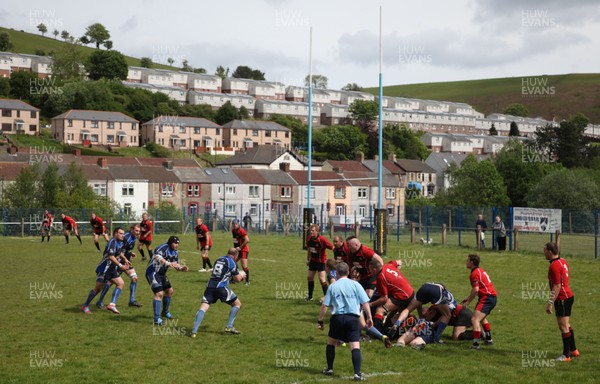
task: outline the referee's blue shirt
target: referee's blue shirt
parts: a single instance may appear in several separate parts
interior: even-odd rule
[[[359,316],[361,312],[361,305],[370,301],[363,287],[359,283],[348,278],[341,278],[329,286],[323,304],[326,306],[331,308],[332,315],[336,315],[347,314]]]

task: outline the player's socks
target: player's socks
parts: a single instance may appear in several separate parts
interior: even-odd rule
[[[89,306],[91,302],[97,294],[93,289],[89,292],[89,294],[84,304],[85,307],[87,307]]]
[[[95,245],[98,251],[100,251],[100,247],[98,242],[95,242]]]
[[[205,313],[204,311],[200,310],[198,310],[195,318],[194,325],[192,331],[193,334],[197,333],[197,331],[203,320]]]
[[[45,242],[44,241],[45,236],[42,236],[41,242]]]
[[[153,300],[154,318],[154,323],[158,323],[159,319],[160,319],[160,315],[161,301],[159,300]]]
[[[207,264],[210,270],[211,268],[212,270],[213,266],[209,258],[206,258],[206,259]]]
[[[571,326],[569,329],[570,335],[571,333],[570,344],[570,351],[574,351],[578,349],[577,348],[575,343],[575,339],[574,332]]]
[[[314,281],[310,282],[308,282],[308,299],[312,299],[313,295],[314,287]]]
[[[111,283],[106,283],[104,286],[102,291],[98,300],[98,303],[103,303],[104,299],[104,298],[106,295],[111,286]]]
[[[150,258],[152,258],[153,254],[153,250],[151,248],[147,250],[148,252],[149,259]]]
[[[381,333],[377,328],[373,327],[369,328],[365,325],[366,326],[362,329],[366,331],[366,333],[378,339],[378,340],[382,340],[383,339],[383,335]]]
[[[483,323],[483,328],[484,332],[483,332],[485,341],[489,341],[492,340],[491,329],[490,324],[488,323],[484,324]]]
[[[481,336],[481,331],[473,331],[473,343],[479,343]]]
[[[51,241],[50,240],[50,236],[47,236],[47,242]]]
[[[355,375],[360,375],[361,371],[362,361],[362,356],[361,352],[359,348],[356,348],[352,350],[352,361]]]
[[[326,352],[327,368],[329,369],[333,369],[333,365],[335,357],[335,345],[330,345],[328,344],[326,348]]]
[[[171,297],[169,296],[164,296],[162,301],[163,307],[163,313],[169,313],[169,308],[171,300]]]
[[[118,299],[120,295],[122,290],[120,288],[116,287],[114,289],[111,301],[111,303],[116,304]]]
[[[76,235],[76,236],[79,241],[81,245],[82,243],[82,241],[80,236],[78,235]]]
[[[323,294],[326,295],[328,289],[328,285],[327,282],[323,282],[321,283]]]
[[[378,330],[382,329],[383,323],[383,315],[377,314],[373,317],[373,319],[374,327],[378,329]]]
[[[571,332],[566,332],[568,333],[562,333],[563,353],[564,357],[569,357],[569,356],[571,349]]]
[[[133,279],[130,284],[130,298],[129,302],[131,303],[135,301],[135,295],[137,287],[137,281],[133,281]]]
[[[248,276],[250,276],[249,269],[250,268],[247,267],[243,268],[243,269],[246,274],[246,282],[249,282],[250,281],[250,277]]]
[[[232,306],[229,315],[228,323],[227,324],[227,328],[232,328],[236,317],[240,309],[240,307],[234,306]]]
[[[207,264],[206,262],[206,258],[202,258],[202,268],[205,269],[206,269]]]
[[[142,257],[143,260],[145,257],[144,251],[143,249],[139,249],[140,253]]]
[[[441,340],[441,336],[443,332],[447,325],[447,324],[440,321],[435,332],[434,340],[435,342],[439,342]]]
[[[65,235],[66,243],[67,244],[69,244],[69,236]]]

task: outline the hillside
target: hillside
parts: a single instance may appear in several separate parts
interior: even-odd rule
[[[10,40],[13,45],[11,52],[29,54],[35,54],[36,49],[41,49],[48,55],[50,52],[58,50],[65,42],[58,36],[56,40],[49,30],[44,37],[40,35],[15,30],[2,27],[0,27],[0,33],[7,32],[10,36]],[[129,66],[140,66],[140,58],[125,56],[126,61]],[[154,63],[153,68],[164,69],[179,70],[179,68],[172,67],[165,65]],[[83,46],[84,51],[89,55],[96,49],[91,46]],[[150,57],[153,55],[149,52],[147,56]]]
[[[383,89],[384,96],[408,97],[426,99],[462,102],[468,103],[485,115],[496,112],[502,112],[509,104],[520,103],[528,107],[530,113],[529,117],[535,117],[540,116],[549,120],[553,118],[562,119],[579,112],[583,113],[595,124],[600,123],[600,74],[564,74],[566,75],[532,76],[463,81],[388,86]],[[365,88],[366,92],[378,94],[378,88]]]

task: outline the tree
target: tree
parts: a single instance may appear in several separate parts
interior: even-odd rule
[[[5,190],[4,197],[8,206],[23,208],[27,207],[32,208],[37,208],[38,206],[37,182],[39,177],[39,167],[36,163],[35,165],[24,167],[17,176],[14,183],[8,185]]]
[[[251,68],[247,66],[238,66],[232,74],[232,77],[239,78],[259,80],[265,80],[264,74],[265,73],[258,70],[254,70]]]
[[[591,210],[600,206],[600,186],[592,180],[592,173],[595,171],[582,169],[574,170],[565,169],[547,175],[534,186],[527,195],[527,200],[530,207],[565,209],[572,209]]]
[[[249,117],[249,113],[248,109],[244,106],[241,106],[239,109],[239,115],[240,119],[248,119]]]
[[[367,135],[367,141],[369,149],[367,153],[367,158],[372,158],[377,153],[378,143],[378,137],[376,119],[379,113],[379,107],[376,101],[358,99],[350,104],[348,111],[351,116],[357,123],[362,132]]]
[[[222,125],[226,123],[239,118],[239,113],[237,109],[232,105],[230,101],[228,101],[220,107],[217,111],[215,115],[215,122],[220,125]]]
[[[53,61],[51,65],[52,75],[64,81],[78,80],[83,79],[84,71],[85,53],[80,43],[71,37],[69,37],[67,42],[61,45],[59,49],[53,54]]]
[[[524,105],[519,103],[512,103],[514,104],[510,104],[505,110],[504,113],[510,115],[514,116],[527,117],[529,114],[528,108]]]
[[[61,33],[56,29],[54,29],[53,32],[52,32],[55,37],[55,41],[57,38],[57,36]]]
[[[140,60],[140,66],[146,68],[152,68],[153,64],[153,62],[151,58],[147,57],[142,57]]]
[[[527,202],[526,197],[530,190],[546,175],[561,169],[561,165],[540,156],[520,140],[516,139],[510,139],[497,154],[494,161],[496,168],[503,179],[507,189],[507,194],[511,202],[511,206],[523,207],[527,206]]]
[[[187,116],[205,118],[209,120],[213,121],[215,113],[211,106],[207,104],[201,104],[195,105],[185,104],[182,108],[181,112],[183,116]],[[240,110],[241,113],[241,107]]]
[[[356,83],[347,83],[346,85],[342,87],[342,90],[347,91],[362,91],[362,86],[361,86]]]
[[[448,202],[453,205],[469,207],[482,207],[497,206],[504,207],[509,205],[510,201],[507,195],[506,187],[501,176],[490,159],[478,162],[473,155],[469,155],[461,164],[460,167],[454,165],[449,168],[450,184],[447,195]]]
[[[86,45],[90,44],[91,41],[90,40],[87,36],[83,35],[85,36],[83,36],[79,38],[79,42],[81,42],[81,44]]]
[[[290,129],[291,133],[292,140],[292,146],[296,147],[305,148],[307,147],[308,139],[308,126],[299,119],[286,115],[281,115],[275,114],[270,117],[270,120],[275,122]]]
[[[38,79],[37,74],[32,72],[22,71],[16,71],[11,73],[10,80],[9,80],[11,92],[11,96],[17,99],[30,100],[31,96],[31,90],[32,86]]]
[[[80,166],[74,163],[69,164],[63,177],[64,183],[64,188],[60,194],[60,198],[66,208],[76,207],[81,208],[96,208],[100,201],[86,179]]]
[[[227,66],[226,70],[223,66],[219,65],[216,70],[215,75],[219,76],[222,79],[224,79],[229,76],[229,69]]]
[[[101,44],[102,46],[106,41],[110,39],[110,33],[102,24],[98,23],[91,24],[93,25],[88,26],[84,35],[87,37],[89,43],[95,44],[97,49],[99,49]]]
[[[90,55],[86,64],[86,70],[87,68],[89,78],[93,80],[104,78],[111,80],[115,79],[124,80],[127,78],[128,68],[124,55],[117,51],[95,51]]]
[[[0,51],[9,51],[12,49],[13,45],[11,41],[10,40],[10,36],[7,32],[4,32],[0,33]]]
[[[71,37],[68,31],[64,30],[61,33],[61,38],[65,41],[66,41]]]
[[[63,179],[59,174],[59,169],[57,163],[51,162],[41,176],[38,191],[38,195],[40,206],[47,207],[63,207],[60,198],[60,194],[64,187]]]
[[[42,37],[48,31],[47,27],[44,23],[40,23],[37,27],[37,29],[42,33]]]
[[[508,136],[515,137],[521,136],[520,135],[520,134],[518,126],[516,122],[512,121],[510,125],[510,130]]]
[[[11,92],[10,91],[10,79],[4,77],[0,77],[0,97],[9,97]]]
[[[108,40],[103,43],[104,46],[107,50],[111,50],[113,47],[113,42],[110,40]]]
[[[489,130],[489,135],[492,136],[497,136],[498,134],[498,132],[493,122]]]
[[[312,76],[312,85],[314,88],[321,89],[326,89],[328,86],[328,78],[323,75],[315,74],[313,75]],[[307,88],[310,84],[309,82],[310,80],[310,75],[305,76],[305,85]]]
[[[170,57],[166,59],[168,60],[167,61],[170,66],[172,66],[174,62],[174,59],[171,57]]]
[[[593,158],[591,150],[588,146],[589,138],[583,135],[588,123],[587,117],[580,113],[574,116],[571,116],[569,120],[561,121],[559,125],[549,124],[543,127],[537,127],[535,134],[535,139],[532,145],[538,151],[548,158],[556,158],[567,168],[581,167],[586,165]]]
[[[195,73],[199,73],[203,74],[207,73],[206,69],[202,68],[194,68],[193,71]]]
[[[420,134],[414,132],[404,124],[399,125],[395,124],[384,127],[383,137],[384,147],[384,157],[391,153],[395,153],[398,158],[402,158],[420,160],[424,160],[429,156],[429,151],[420,138]]]
[[[367,152],[367,135],[361,132],[358,127],[346,125],[340,126],[332,126],[323,128],[315,133],[314,141],[320,152],[325,152],[328,159],[342,160],[353,159],[357,151]]]

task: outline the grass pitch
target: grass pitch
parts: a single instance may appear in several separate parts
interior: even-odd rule
[[[129,281],[118,302],[121,316],[92,307],[93,315],[84,315],[79,309],[94,284],[94,269],[100,258],[89,236],[65,246],[63,237],[55,236],[49,244],[40,242],[39,238],[0,238],[5,258],[0,288],[4,299],[0,332],[1,352],[0,383],[161,383],[296,383],[349,381],[352,374],[350,352],[342,347],[337,350],[333,379],[319,374],[325,366],[325,333],[315,329],[319,304],[302,300],[306,291],[305,251],[301,250],[301,238],[251,234],[250,253],[251,286],[232,285],[243,305],[234,326],[243,333],[235,336],[223,333],[230,307],[218,302],[208,311],[197,338],[192,340],[189,335],[209,274],[196,272],[202,266],[192,235],[182,236],[180,255],[191,270],[187,273],[168,271],[175,291],[170,309],[175,318],[162,327],[152,326],[152,294],[144,277],[145,263],[135,262],[140,279],[136,298],[145,305],[141,308],[128,308]],[[450,330],[446,330],[446,345],[430,345],[423,351],[395,348],[387,350],[377,341],[362,344],[363,368],[368,381],[376,383],[421,382],[436,383],[501,383],[596,382],[600,351],[596,321],[600,314],[598,277],[600,273],[600,264],[590,259],[569,258],[572,286],[576,297],[572,320],[581,356],[569,363],[554,363],[562,348],[555,317],[544,313],[547,296],[547,267],[539,243],[539,254],[481,252],[482,266],[489,274],[499,294],[498,305],[490,317],[495,345],[475,352],[469,349],[470,343],[449,341]],[[390,239],[387,258],[402,258],[405,265],[403,271],[416,290],[423,282],[435,280],[446,284],[459,301],[469,293],[468,274],[464,261],[470,250],[465,248],[398,244]],[[225,253],[232,242],[228,233],[215,233],[211,260]],[[166,235],[155,238],[155,246],[166,240]]]

